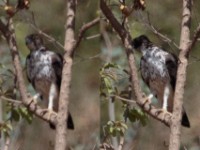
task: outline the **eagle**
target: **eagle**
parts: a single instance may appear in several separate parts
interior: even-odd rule
[[[141,76],[143,80],[149,88],[151,92],[157,99],[162,105],[162,110],[165,111],[172,113],[173,109],[174,91],[175,91],[178,62],[178,58],[173,54],[166,51],[165,51],[152,43],[146,35],[142,35],[133,39],[131,44],[135,50],[141,52],[142,56],[140,62],[140,66]],[[190,127],[190,123],[187,115],[184,108],[183,107],[182,118],[182,122],[181,120],[182,125],[189,128]]]
[[[47,111],[51,114],[52,113],[56,113],[58,110],[59,93],[61,84],[62,74],[63,63],[63,59],[61,55],[52,51],[48,50],[44,45],[42,37],[38,34],[31,34],[25,37],[25,43],[30,52],[26,59],[26,71],[28,80],[32,85],[36,92],[36,95],[32,98],[36,101],[39,97],[40,98],[48,103],[48,108],[43,111]],[[74,125],[72,117],[70,113],[68,113],[67,127],[70,129],[74,129]],[[51,129],[55,129],[55,127],[51,122],[50,125]]]

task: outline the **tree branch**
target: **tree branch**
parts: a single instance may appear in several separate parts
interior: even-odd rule
[[[165,125],[169,126],[171,121],[171,115],[167,113],[163,112],[159,112],[161,111],[152,106],[148,100],[142,96],[142,92],[141,88],[139,84],[139,81],[137,73],[137,69],[135,64],[135,60],[132,49],[131,42],[132,39],[130,35],[126,30],[117,20],[108,7],[105,1],[106,0],[100,0],[100,7],[103,13],[109,21],[112,26],[118,34],[120,37],[123,43],[125,48],[126,48],[126,52],[128,59],[129,66],[131,71],[131,76],[132,88],[136,96],[136,101],[139,106],[143,108],[143,110],[149,114],[149,115],[165,124]]]
[[[190,51],[195,45],[197,41],[200,36],[200,23],[195,31],[195,33],[194,33],[192,41],[188,49],[188,52],[190,52]]]
[[[118,148],[118,150],[122,150],[123,149],[124,141],[125,141],[124,137],[121,136],[120,138],[120,142]]]
[[[18,104],[18,105],[22,104],[22,102],[18,100],[13,100],[15,99],[8,98],[4,96],[0,96],[0,100],[4,100],[10,102],[14,104]]]
[[[99,17],[91,21],[86,24],[83,25],[80,30],[78,36],[77,41],[74,47],[75,47],[75,50],[77,48],[82,40],[84,35],[86,31],[92,27],[100,22],[100,18]]]
[[[175,92],[174,97],[174,104],[173,108],[172,121],[170,129],[171,130],[170,135],[170,137],[169,150],[178,150],[180,147],[180,137],[181,133],[180,131],[182,114],[183,100],[185,83],[186,79],[186,71],[188,63],[188,56],[190,49],[190,44],[192,49],[192,45],[190,43],[190,34],[191,14],[191,0],[183,0],[182,23],[181,27],[180,46],[180,50],[179,59],[180,61],[177,72],[177,76]],[[196,41],[196,38],[195,38],[192,43]]]
[[[136,101],[132,99],[127,99],[117,95],[110,95],[112,96],[123,102],[126,102],[130,104],[136,104]]]
[[[58,121],[56,128],[56,129],[55,150],[65,150],[67,146],[67,126],[66,121],[68,118],[68,110],[69,100],[70,88],[72,72],[73,56],[76,41],[75,40],[75,22],[76,4],[76,0],[68,0],[66,1],[67,5],[66,10],[67,10],[66,15],[65,37],[64,50],[65,51],[64,58],[64,62],[62,74],[62,79],[60,92],[59,101]]]

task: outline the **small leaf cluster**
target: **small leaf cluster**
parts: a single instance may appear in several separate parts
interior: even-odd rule
[[[124,114],[125,120],[129,119],[130,123],[131,122],[141,121],[140,122],[144,127],[147,123],[148,119],[148,117],[144,111],[138,107],[136,107],[130,108],[128,106],[124,112]]]
[[[100,87],[100,97],[103,98],[107,98],[109,97],[113,99],[113,102],[115,98],[114,95],[120,95],[121,92],[120,88],[121,82],[124,82],[124,79],[128,79],[127,74],[127,72],[121,68],[122,67],[114,63],[106,63],[100,70],[100,80],[101,78]],[[126,92],[126,89],[125,91],[122,92]],[[124,89],[124,84],[123,87]]]
[[[13,106],[10,102],[7,106],[7,119],[11,121],[15,121],[17,122],[21,120],[19,119],[24,119],[30,124],[32,123],[33,115],[27,108],[23,106],[13,107]]]
[[[5,136],[9,136],[9,135],[13,128],[11,124],[12,123],[7,122],[4,122],[0,123],[0,130]]]
[[[118,136],[116,135],[124,136],[125,132],[128,128],[125,122],[121,121],[108,121],[104,128],[106,135],[110,135],[114,137]]]
[[[106,63],[100,70],[101,83],[100,88],[100,96],[106,97],[111,94],[115,93],[116,91],[115,85],[114,85],[117,80],[117,76],[116,76],[115,72],[112,71],[112,69],[120,68],[119,67],[119,66],[115,64],[111,63]]]
[[[14,124],[12,123],[18,122],[22,119],[26,120],[29,124],[32,122],[33,115],[26,107],[22,105],[19,100],[16,100],[18,96],[18,92],[16,88],[15,75],[13,71],[5,66],[1,64],[0,65],[0,98],[2,105],[3,110],[0,113],[2,113],[2,117],[3,117],[0,123],[0,131],[2,131],[3,132],[5,136],[9,136],[10,132],[13,130],[14,126]]]

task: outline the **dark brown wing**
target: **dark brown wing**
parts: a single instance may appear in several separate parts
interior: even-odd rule
[[[63,59],[61,55],[57,53],[55,53],[52,57],[52,64],[56,77],[56,82],[59,89],[60,90],[61,83],[62,73],[63,63]]]
[[[33,86],[34,88],[34,82],[32,83],[30,76],[31,68],[30,63],[31,59],[30,61],[31,55],[29,54],[26,58],[26,75],[28,80]]]
[[[150,78],[149,69],[148,63],[147,63],[145,58],[144,57],[144,56],[141,58],[140,65],[141,76],[143,80],[149,88],[149,84],[150,80],[149,82]],[[145,69],[145,75],[144,73],[143,69],[144,71]]]
[[[177,59],[176,55],[172,54],[169,54],[166,58],[166,65],[170,78],[170,82],[173,89],[174,90],[175,90],[176,82],[177,69],[178,65],[178,57]]]

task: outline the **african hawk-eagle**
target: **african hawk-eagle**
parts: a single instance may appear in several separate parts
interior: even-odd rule
[[[142,53],[142,57],[140,63],[141,75],[143,80],[147,85],[152,93],[162,104],[162,109],[172,113],[173,109],[173,100],[176,82],[177,69],[178,65],[178,60],[176,56],[156,46],[149,40],[147,36],[143,35],[140,36],[133,39],[132,44],[134,48]],[[186,127],[190,127],[190,122],[184,109],[183,107],[182,118],[182,125]]]
[[[62,73],[63,63],[63,59],[61,55],[52,51],[49,50],[44,46],[42,38],[37,34],[29,34],[25,39],[25,40],[26,45],[30,51],[30,54],[28,55],[26,60],[27,78],[34,88],[37,94],[34,98],[40,98],[45,101],[48,101],[48,109],[45,109],[50,113],[57,112],[58,110],[59,91],[60,91]],[[68,113],[68,116],[67,125],[69,129],[74,129],[74,126],[72,118],[70,113]],[[51,128],[55,128],[54,124],[49,123]]]

